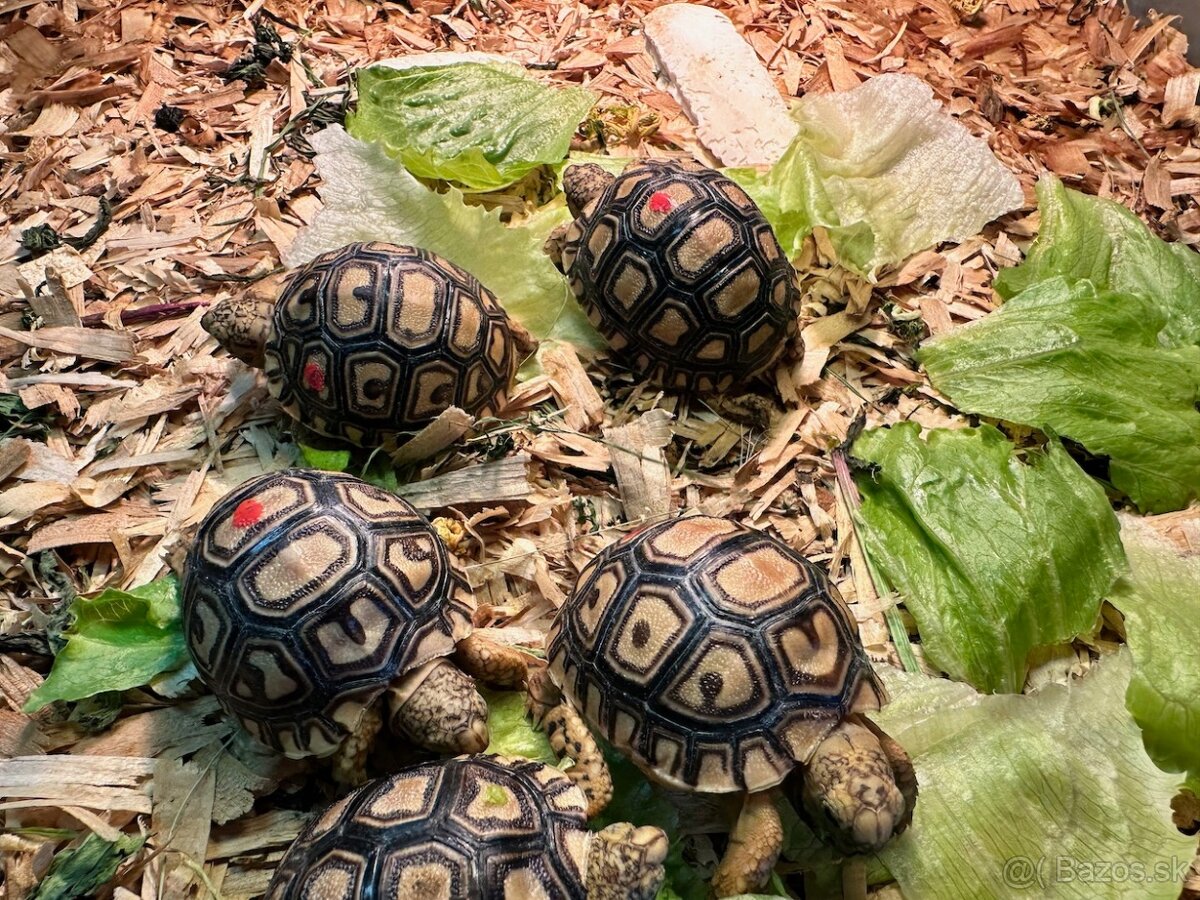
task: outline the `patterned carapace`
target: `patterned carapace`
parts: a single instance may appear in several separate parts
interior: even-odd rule
[[[765,217],[744,191],[721,173],[694,163],[654,161],[630,165],[568,229],[562,253],[562,268],[593,322],[620,357],[639,374],[671,387],[721,391],[765,368],[777,357],[787,336],[795,333],[799,299],[793,271]]]
[[[402,498],[346,475],[307,470],[284,470],[247,481],[221,499],[203,521],[187,559],[182,588],[184,625],[188,646],[202,678],[227,710],[261,741],[291,756],[323,755],[333,751],[356,724],[364,709],[398,676],[431,659],[452,654],[456,643],[469,632],[474,600],[433,527]]]
[[[417,766],[365,786],[329,807],[306,828],[282,861],[266,894],[267,900],[387,898],[458,900],[497,898],[539,900],[584,900],[587,842],[585,797],[564,773],[540,763],[518,758],[475,756]]]
[[[849,712],[879,708],[885,696],[862,647],[853,618],[823,572],[773,536],[721,519],[694,515],[654,525],[607,548],[589,564],[557,618],[548,639],[549,672],[574,707],[618,749],[659,780],[676,787],[711,792],[760,791],[781,782]]]
[[[478,416],[490,415],[503,403],[518,360],[507,317],[492,294],[472,276],[430,251],[378,242],[355,243],[318,256],[291,276],[275,307],[265,351],[265,369],[271,389],[291,415],[320,433],[367,445],[389,435],[418,430],[452,405]]]

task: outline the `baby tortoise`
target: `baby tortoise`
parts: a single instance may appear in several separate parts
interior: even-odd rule
[[[390,898],[409,900],[654,900],[663,880],[668,841],[660,828],[615,824],[595,833],[586,829],[586,799],[572,781],[559,770],[528,759],[499,756],[468,756],[416,766],[362,787],[325,810],[302,833],[284,857],[266,893],[266,900]]]
[[[527,333],[507,317],[494,296],[471,275],[430,251],[378,242],[353,243],[317,257],[291,275],[276,302],[243,296],[221,302],[206,313],[201,323],[232,355],[266,372],[269,389],[291,416],[318,433],[367,446],[390,440],[399,443],[453,405],[481,418],[502,408],[519,360],[534,346]]]
[[[576,220],[551,234],[545,249],[567,278],[590,318],[622,360],[638,374],[669,387],[707,392],[726,390],[770,366],[797,328],[799,295],[794,272],[765,217],[748,195],[725,175],[690,161],[641,161],[614,177],[595,164],[568,166],[563,177],[567,203]]]
[[[297,469],[270,473],[247,481],[221,499],[204,519],[186,560],[182,582],[183,617],[186,640],[202,679],[228,712],[259,740],[292,758],[335,754],[334,774],[340,781],[362,781],[365,754],[386,713],[390,729],[421,747],[439,753],[481,752],[488,745],[487,708],[470,675],[500,687],[520,688],[526,681],[525,655],[472,634],[473,597],[462,573],[428,521],[403,499],[348,475]]]
[[[743,808],[712,884],[719,897],[753,892],[767,881],[782,847],[782,826],[772,799],[776,788],[800,766],[805,810],[843,845],[862,853],[877,849],[909,824],[916,797],[916,779],[905,751],[860,713],[880,708],[886,695],[863,650],[853,617],[822,571],[772,536],[719,518],[691,516],[647,527],[608,547],[587,566],[548,635],[548,668],[530,675],[530,704],[557,752],[575,760],[568,772],[590,798],[589,815],[600,811],[612,797],[612,783],[592,730],[637,764],[650,778],[675,789],[708,793],[745,793]]]

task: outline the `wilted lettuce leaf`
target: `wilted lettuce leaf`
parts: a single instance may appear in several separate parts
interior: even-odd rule
[[[29,900],[74,900],[92,896],[112,879],[121,863],[129,856],[138,851],[147,839],[143,836],[122,836],[114,842],[108,841],[90,833],[78,847],[62,851],[56,854],[45,876]]]
[[[1139,730],[1122,703],[1133,665],[1128,651],[1103,659],[1090,674],[1069,686],[1053,684],[1032,695],[981,696],[962,684],[882,669],[893,702],[872,717],[910,752],[921,789],[911,828],[880,853],[908,900],[1006,900],[1010,898],[1127,898],[1176,900],[1181,878],[1195,851],[1195,838],[1187,839],[1172,826],[1169,804],[1177,779],[1158,770],[1145,753]]]
[[[1017,692],[1023,687],[1029,652],[1036,647],[1065,642],[1094,628],[1103,596],[1125,569],[1117,522],[1101,488],[1056,444],[1025,452],[1025,463],[1016,456],[1013,445],[993,426],[956,430],[930,430],[924,440],[915,422],[864,432],[853,445],[854,456],[879,467],[856,478],[864,500],[858,516],[866,552],[901,595],[916,620],[927,658],[955,678],[970,683],[983,692]]]
[[[1132,570],[1131,578],[1109,597],[1111,603],[1124,612],[1127,641],[1136,664],[1126,697],[1127,706],[1142,729],[1146,750],[1158,766],[1169,772],[1190,772],[1193,777],[1200,777],[1200,651],[1200,557],[1183,555],[1142,521],[1132,516],[1121,516],[1122,537]]]
[[[888,74],[873,77],[851,91],[803,97],[792,112],[801,128],[785,154],[764,176],[745,169],[727,170],[754,198],[773,225],[785,250],[793,254],[815,225],[827,227],[842,264],[871,275],[881,266],[901,261],[913,253],[947,240],[961,241],[978,233],[987,222],[1022,205],[1023,195],[1017,180],[995,157],[984,142],[973,136],[944,110],[925,81],[910,75]]]
[[[287,265],[296,267],[318,255],[351,242],[377,240],[417,246],[436,252],[470,272],[497,296],[504,308],[538,339],[555,338],[598,349],[605,345],[570,293],[566,281],[542,250],[543,237],[522,227],[505,227],[497,212],[465,204],[461,192],[451,189],[445,193],[434,193],[394,163],[379,145],[356,140],[335,124],[311,137],[323,183],[320,192],[324,204],[311,226],[302,230],[286,254]]]
[[[539,165],[557,163],[566,156],[573,133],[596,99],[589,91],[579,87],[550,87],[528,76],[519,65],[465,62],[456,64],[396,69],[377,65],[357,70],[358,107],[347,119],[346,128],[355,138],[378,143],[415,175],[426,178],[449,180],[475,190],[494,190],[515,182]]]
[[[1099,291],[1089,282],[1055,278],[1028,288],[987,317],[925,343],[918,355],[935,387],[961,409],[1056,432],[1077,441],[1094,454],[1108,456],[1110,482],[1144,511],[1164,511],[1182,507],[1200,491],[1200,414],[1195,405],[1200,396],[1200,346],[1166,346],[1160,338],[1169,321],[1158,301],[1139,295]]]
[[[1039,233],[1023,264],[1001,271],[994,282],[998,294],[1007,299],[1032,286],[1060,276],[1069,282],[1088,281],[1097,288],[1121,294],[1135,294],[1153,300],[1165,318],[1162,328],[1169,344],[1200,343],[1200,255],[1186,246],[1162,241],[1135,215],[1120,203],[1066,189],[1056,177],[1044,176],[1037,185],[1041,224]]]
[[[75,600],[70,609],[75,621],[66,631],[67,645],[56,655],[50,675],[31,695],[24,708],[26,712],[33,712],[56,700],[77,700],[106,691],[119,691],[143,685],[159,673],[182,666],[188,659],[181,619],[177,580],[172,575],[127,592],[110,588],[92,600],[81,598]]]
[[[495,691],[481,688],[480,692],[486,701],[489,709],[488,724],[491,741],[485,752],[490,753],[524,757],[557,767],[559,761],[543,732],[533,726],[525,714],[525,694],[517,691]]]

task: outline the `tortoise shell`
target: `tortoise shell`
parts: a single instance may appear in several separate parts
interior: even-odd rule
[[[354,791],[327,809],[305,829],[283,859],[266,893],[267,900],[388,898],[458,900],[501,897],[516,900],[584,900],[588,839],[585,796],[563,772],[534,761],[500,756],[473,756],[415,766]]]
[[[653,162],[630,165],[567,230],[561,265],[593,324],[637,373],[670,387],[721,391],[769,366],[796,329],[799,297],[792,268],[763,213],[740,187],[717,171],[689,162]]]
[[[276,305],[265,349],[265,369],[271,390],[289,414],[317,432],[363,445],[423,427],[452,405],[478,417],[492,414],[503,404],[518,361],[508,319],[493,295],[468,273],[430,251],[378,242],[352,244],[318,256],[289,277]]]
[[[470,630],[474,604],[466,583],[432,526],[403,499],[350,476],[309,470],[284,470],[248,480],[219,501],[202,522],[186,560],[182,585],[183,622],[187,643],[201,677],[226,710],[262,742],[292,757],[330,754],[355,727],[367,707],[398,676],[434,658],[447,655]]]
[[[672,787],[710,792],[757,791],[779,784],[848,713],[879,708],[885,695],[860,643],[853,617],[823,572],[773,536],[722,519],[696,516],[661,523],[640,531],[605,549],[587,566],[552,627],[548,640],[549,675],[589,724],[651,776]]]

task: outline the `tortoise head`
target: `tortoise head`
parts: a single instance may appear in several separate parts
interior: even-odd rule
[[[602,193],[616,179],[597,164],[589,163],[569,166],[563,171],[563,185],[569,210],[574,217],[578,218],[584,209]]]
[[[219,342],[230,354],[256,368],[263,368],[265,346],[270,330],[272,305],[271,301],[249,295],[226,299],[211,307],[201,319],[201,326]]]
[[[802,807],[812,823],[817,825],[834,846],[846,853],[871,853],[879,850],[895,835],[905,830],[911,819],[917,791],[915,772],[905,752],[894,740],[858,723],[852,717],[840,725],[816,748],[803,771]]]

